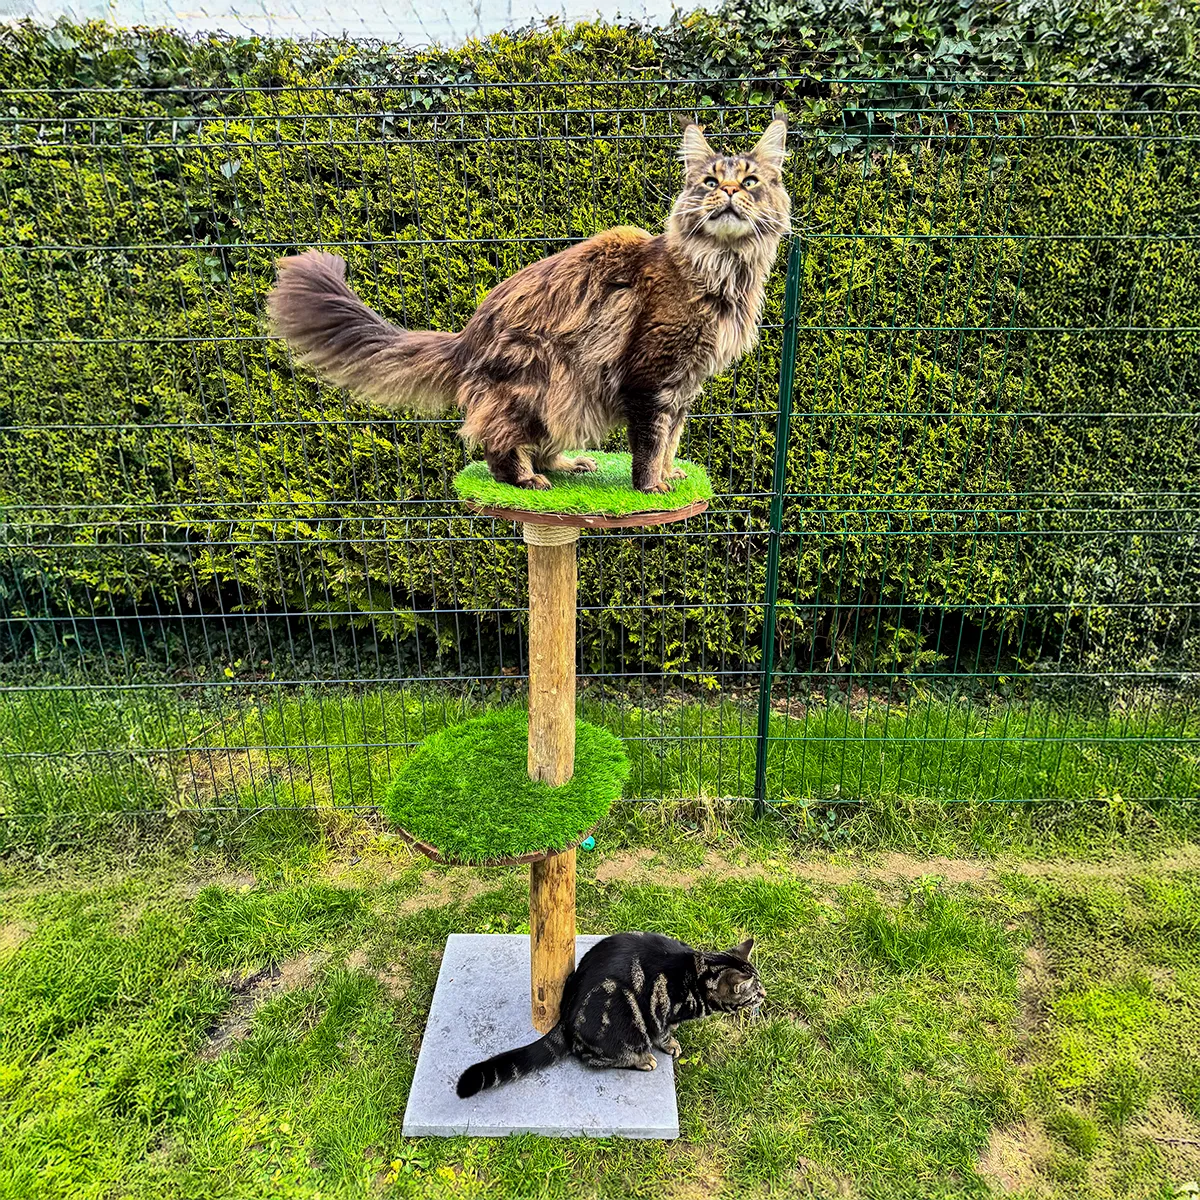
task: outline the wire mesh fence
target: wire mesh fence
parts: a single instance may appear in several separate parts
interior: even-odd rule
[[[580,708],[625,737],[635,764],[629,798],[755,797],[771,805],[890,800],[1172,800],[1196,794],[1198,530],[1197,92],[966,84],[944,102],[914,110],[909,87],[857,82],[833,108],[812,105],[790,132],[795,235],[771,288],[756,351],[706,389],[689,422],[681,453],[706,465],[719,493],[708,513],[680,528],[588,534],[580,548]],[[521,702],[525,676],[524,553],[512,526],[467,514],[451,500],[450,477],[464,462],[455,419],[382,414],[308,378],[264,332],[263,305],[277,255],[315,244],[344,255],[363,299],[407,327],[459,329],[490,288],[522,266],[616,223],[660,229],[678,184],[675,113],[698,107],[704,90],[686,81],[397,87],[7,91],[0,126],[3,413],[0,536],[4,537],[0,801],[7,833],[74,814],[375,805],[398,761],[427,733],[480,707]],[[754,140],[770,111],[748,102],[705,109],[710,139],[736,145]]]

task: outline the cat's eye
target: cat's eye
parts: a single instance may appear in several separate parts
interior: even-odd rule
[[[710,190],[715,189],[718,185],[718,180],[712,176],[708,176],[704,178],[703,183],[704,187]]]
[[[741,185],[747,189],[752,189],[758,187],[760,182],[758,178],[752,175],[751,175],[744,178]]]

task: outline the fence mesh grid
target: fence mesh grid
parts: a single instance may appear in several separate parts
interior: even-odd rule
[[[770,804],[875,800],[1175,799],[1196,793],[1197,385],[1197,93],[966,85],[947,102],[913,111],[910,88],[857,83],[860,100],[793,124],[788,172],[796,234],[772,281],[757,350],[705,390],[689,422],[681,453],[706,465],[719,493],[709,512],[679,528],[590,534],[580,543],[580,710],[626,737],[635,761],[630,798],[756,795]],[[701,89],[684,81],[443,87],[431,98],[402,87],[6,92],[0,124],[0,209],[5,229],[0,531],[4,541],[0,800],[7,830],[79,813],[374,805],[401,756],[427,733],[482,706],[521,702],[524,679],[524,552],[512,526],[468,515],[451,500],[450,477],[464,461],[455,419],[380,413],[308,378],[265,333],[263,303],[278,255],[314,244],[342,253],[363,299],[407,327],[459,329],[490,288],[522,266],[615,223],[660,229],[679,182],[674,114],[699,104]],[[704,111],[712,140],[745,145],[770,118],[765,107],[742,103]]]

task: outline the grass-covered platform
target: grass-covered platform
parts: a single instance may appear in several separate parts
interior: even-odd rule
[[[576,727],[575,776],[558,788],[530,779],[527,770],[528,716],[521,710],[501,710],[451,726],[427,738],[408,759],[388,788],[383,804],[385,813],[404,833],[436,851],[445,861],[469,864],[510,861],[548,851],[558,852],[577,846],[617,799],[631,767],[620,740],[607,730],[579,721]]]
[[[476,506],[534,512],[613,516],[678,510],[713,498],[712,484],[704,467],[678,458],[674,464],[686,473],[686,478],[675,481],[670,493],[647,493],[636,490],[632,484],[632,463],[630,454],[588,452],[598,465],[598,471],[586,473],[548,472],[552,487],[543,491],[521,488],[494,480],[483,461],[472,462],[455,476],[454,486],[461,499]]]

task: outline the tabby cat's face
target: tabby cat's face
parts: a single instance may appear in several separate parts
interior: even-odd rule
[[[698,125],[689,125],[684,132],[681,154],[685,167],[685,187],[672,209],[679,229],[686,237],[727,244],[750,239],[777,239],[790,229],[790,199],[783,184],[781,169],[785,152],[786,124],[781,120],[774,120],[752,151],[739,155],[720,154],[710,146]]]
[[[749,962],[749,954],[753,944],[753,938],[725,953],[706,955],[704,983],[707,989],[710,1009],[731,1012],[743,1010],[756,1011],[764,1001],[766,994],[755,967]]]

